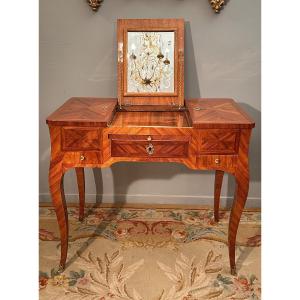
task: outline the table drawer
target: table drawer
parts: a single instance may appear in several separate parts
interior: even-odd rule
[[[111,157],[149,157],[164,158],[162,157],[171,158],[184,158],[188,156],[188,149],[190,138],[189,136],[177,136],[137,135],[132,135],[112,134],[108,136],[111,140]]]
[[[99,151],[82,151],[78,152],[66,152],[64,155],[64,164],[67,165],[74,165],[78,166],[78,165],[82,166],[89,165],[97,165],[102,163],[102,153]]]
[[[197,167],[201,169],[205,169],[224,170],[232,172],[234,172],[236,165],[237,159],[237,155],[200,155],[197,159]]]
[[[101,156],[101,152],[91,151],[84,151],[79,153],[78,162],[81,164],[100,164],[102,161]]]
[[[63,127],[62,130],[62,149],[65,151],[89,150],[99,150],[100,148],[100,129],[98,128],[73,127]]]
[[[225,154],[235,154],[238,152],[239,138],[239,134],[240,136],[239,130],[235,130],[233,129],[229,130],[223,129],[211,129],[207,130],[198,130],[199,136],[199,151],[201,155],[207,153],[212,154],[216,153]]]

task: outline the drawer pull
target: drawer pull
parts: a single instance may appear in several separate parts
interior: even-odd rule
[[[216,164],[220,164],[220,159],[218,158],[216,158],[215,161]]]
[[[149,141],[153,140],[152,139],[151,136],[148,136],[147,139]]]
[[[152,155],[154,152],[154,148],[153,144],[149,143],[149,144],[150,145],[146,146],[146,150],[149,155]]]
[[[81,161],[85,160],[85,156],[81,155],[80,156],[80,161]]]
[[[193,108],[196,112],[197,111],[205,110],[205,108],[199,107],[195,107]]]

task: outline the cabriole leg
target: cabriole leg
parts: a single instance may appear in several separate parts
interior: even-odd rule
[[[79,195],[79,221],[83,221],[84,216],[85,200],[85,183],[84,168],[75,168],[77,178],[77,182]]]
[[[61,271],[65,269],[68,247],[68,216],[63,187],[63,175],[62,164],[60,163],[54,164],[56,163],[51,163],[49,173],[49,183],[50,191],[54,208],[56,213],[59,226],[61,242],[61,257],[59,266]]]
[[[219,222],[219,215],[220,197],[221,191],[223,179],[224,171],[218,170],[216,170],[215,175],[214,194],[214,216],[215,222]]]
[[[228,238],[229,255],[231,272],[232,275],[236,275],[235,253],[236,239],[237,232],[242,212],[246,202],[248,194],[249,186],[249,176],[248,153],[251,130],[241,130],[239,147],[238,158],[236,169],[234,174],[236,183],[234,201],[232,207],[229,221]]]
[[[244,170],[240,169],[236,177],[236,181],[235,196],[233,204],[231,211],[229,223],[228,243],[229,249],[229,255],[231,272],[232,276],[237,274],[236,270],[235,257],[236,236],[242,212],[247,198],[249,186],[249,178],[248,169]]]

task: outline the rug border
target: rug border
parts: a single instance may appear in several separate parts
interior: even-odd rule
[[[195,205],[173,204],[150,204],[130,203],[126,203],[122,204],[116,203],[86,203],[85,207],[90,208],[121,208],[144,209],[179,209],[204,210],[213,209],[213,206],[207,205]],[[261,208],[244,208],[243,212],[244,211],[251,212],[261,212]],[[52,203],[48,202],[40,202],[38,207],[53,207]],[[78,207],[79,205],[78,203],[74,202],[68,202],[67,204],[68,208],[71,207]],[[230,211],[230,209],[228,208],[224,208],[220,207],[220,210],[225,211]]]

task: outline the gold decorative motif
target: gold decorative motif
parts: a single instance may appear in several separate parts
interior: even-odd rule
[[[219,13],[222,8],[223,10],[223,8],[227,1],[225,0],[209,0],[212,7],[215,12],[215,13]]]
[[[91,7],[93,11],[97,11],[101,4],[103,0],[87,0],[88,3],[90,7]]]

